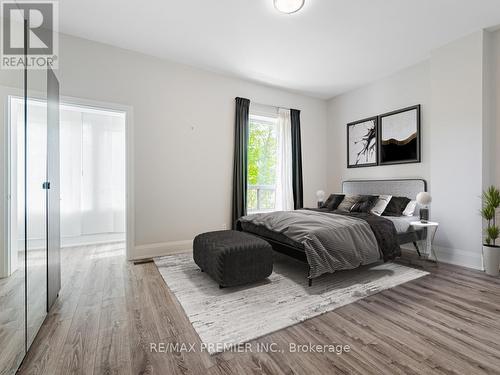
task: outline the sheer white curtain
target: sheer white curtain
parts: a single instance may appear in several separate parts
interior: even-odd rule
[[[125,135],[123,123],[116,116],[104,116],[100,114],[85,114],[83,116],[83,158],[82,162],[83,168],[82,191],[82,234],[125,232]]]
[[[75,237],[85,235],[109,233],[125,233],[125,120],[124,115],[101,111],[79,111],[75,109],[61,110],[61,237]]]
[[[82,114],[80,111],[64,110],[60,110],[60,166],[61,170],[60,181],[61,207],[61,237],[77,237],[82,235],[81,226],[82,226],[81,213],[82,191],[81,187],[82,183]]]
[[[290,110],[280,108],[278,111],[277,132],[278,147],[277,152],[277,163],[276,194],[276,210],[285,211],[290,211],[294,209],[292,181],[292,150],[291,129]]]

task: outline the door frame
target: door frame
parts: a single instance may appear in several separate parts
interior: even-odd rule
[[[23,89],[5,86],[0,86],[0,98],[4,113],[3,119],[4,123],[2,131],[3,135],[2,140],[4,162],[3,163],[3,170],[0,174],[0,180],[3,180],[3,192],[2,197],[3,205],[3,209],[1,213],[2,219],[2,224],[0,228],[0,234],[3,240],[0,246],[5,250],[1,251],[3,257],[0,261],[0,278],[8,277],[12,273],[11,264],[12,253],[11,248],[11,224],[12,198],[17,198],[17,192],[12,192],[11,185],[11,157],[12,151],[11,138],[12,134],[10,126],[10,103],[12,97],[16,97],[23,98]]]
[[[130,260],[135,248],[135,188],[134,165],[134,134],[133,107],[128,105],[119,104],[111,102],[93,100],[61,95],[60,100],[60,105],[67,104],[77,106],[81,106],[104,110],[121,112],[125,113],[125,154],[126,164],[125,168],[126,180],[125,192],[126,196],[126,207],[125,211],[126,219],[126,259]]]
[[[135,189],[134,168],[134,136],[133,107],[131,106],[114,103],[60,95],[60,105],[68,104],[69,105],[87,107],[103,110],[121,112],[125,114],[125,165],[126,185],[125,183],[126,205],[125,211],[126,219],[126,256],[127,260],[131,259],[134,252],[135,244],[135,197],[134,193]],[[10,97],[14,97],[19,96],[17,91],[21,94],[20,90],[14,90],[6,96],[8,99],[5,104],[5,136],[4,143],[6,156],[5,161],[6,170],[5,177],[5,193],[3,198],[5,205],[4,213],[3,214],[5,222],[4,226],[5,238],[4,244],[6,249],[10,249],[10,225],[11,209],[10,205],[11,189],[11,151],[10,108]],[[39,97],[35,92],[31,92],[30,97],[36,99]],[[0,276],[1,276],[4,270],[0,270]],[[8,258],[9,264],[10,267],[10,258]]]

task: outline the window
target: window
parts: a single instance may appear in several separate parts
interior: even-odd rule
[[[247,157],[248,157],[247,208],[248,213],[253,213],[275,211],[288,211],[294,209],[292,181],[292,155],[291,122],[290,110],[272,107],[273,111],[257,112],[251,112],[249,118],[249,127]]]
[[[278,162],[278,140],[277,117],[254,115],[251,114],[249,118],[248,164],[247,209],[249,213],[272,211],[276,209],[276,186]]]

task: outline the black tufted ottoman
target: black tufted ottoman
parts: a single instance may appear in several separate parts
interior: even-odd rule
[[[195,263],[218,283],[221,288],[245,284],[261,280],[267,277],[272,273],[273,267],[273,251],[271,245],[264,240],[252,235],[243,232],[228,230],[200,234],[194,239],[193,248],[193,255]]]

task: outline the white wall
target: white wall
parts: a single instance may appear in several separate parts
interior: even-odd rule
[[[336,97],[328,103],[328,133],[327,137],[329,141],[328,154],[328,192],[341,191],[341,181],[350,179],[403,178],[416,177],[429,179],[430,164],[429,153],[430,127],[429,115],[430,111],[429,99],[430,95],[429,68],[429,61],[424,61],[412,67],[397,73],[392,76],[348,93]],[[417,104],[422,104],[422,163],[407,165],[395,165],[347,169],[346,123],[374,116]]]
[[[494,82],[494,102],[496,113],[496,124],[495,131],[496,135],[495,140],[495,157],[494,161],[495,185],[500,188],[500,30],[499,30],[493,34],[492,39],[492,43],[494,50],[493,55],[493,59],[494,73],[495,77],[492,81]]]
[[[477,268],[481,267],[482,220],[479,214],[483,184],[483,32],[478,32],[441,48],[433,52],[431,58],[431,100],[432,104],[431,171],[432,217],[441,223],[436,242],[442,254],[451,262],[468,265]]]
[[[495,148],[496,128],[496,57],[495,34],[488,32],[484,32],[483,37],[483,112],[483,188],[496,183],[496,169],[494,156],[498,153]]]
[[[431,213],[433,219],[442,223],[435,241],[442,260],[475,268],[481,268],[482,221],[478,213],[481,205],[481,192],[492,180],[493,171],[496,167],[497,181],[500,175],[499,150],[490,140],[495,138],[494,111],[495,85],[490,84],[496,79],[498,89],[500,82],[493,72],[500,69],[500,31],[493,35],[480,31],[433,51],[428,60],[374,83],[332,99],[328,105],[328,138],[331,146],[328,151],[328,191],[340,191],[342,180],[356,178],[360,179],[421,177],[429,181],[429,189],[433,197]],[[346,168],[346,123],[415,104],[422,104],[422,163],[351,169]],[[500,112],[497,105],[497,125],[500,118]],[[496,62],[492,52],[496,52]],[[496,160],[490,161],[496,154]],[[497,130],[496,137],[500,136]]]
[[[189,246],[189,242],[196,234],[230,225],[234,132],[234,97],[241,96],[255,102],[301,110],[303,153],[304,197],[306,205],[315,205],[315,191],[326,186],[326,105],[325,101],[254,84],[85,40],[61,35],[60,46],[60,67],[61,95],[133,106],[135,134],[135,240],[137,247],[133,257],[149,256],[164,252],[168,249]]]

